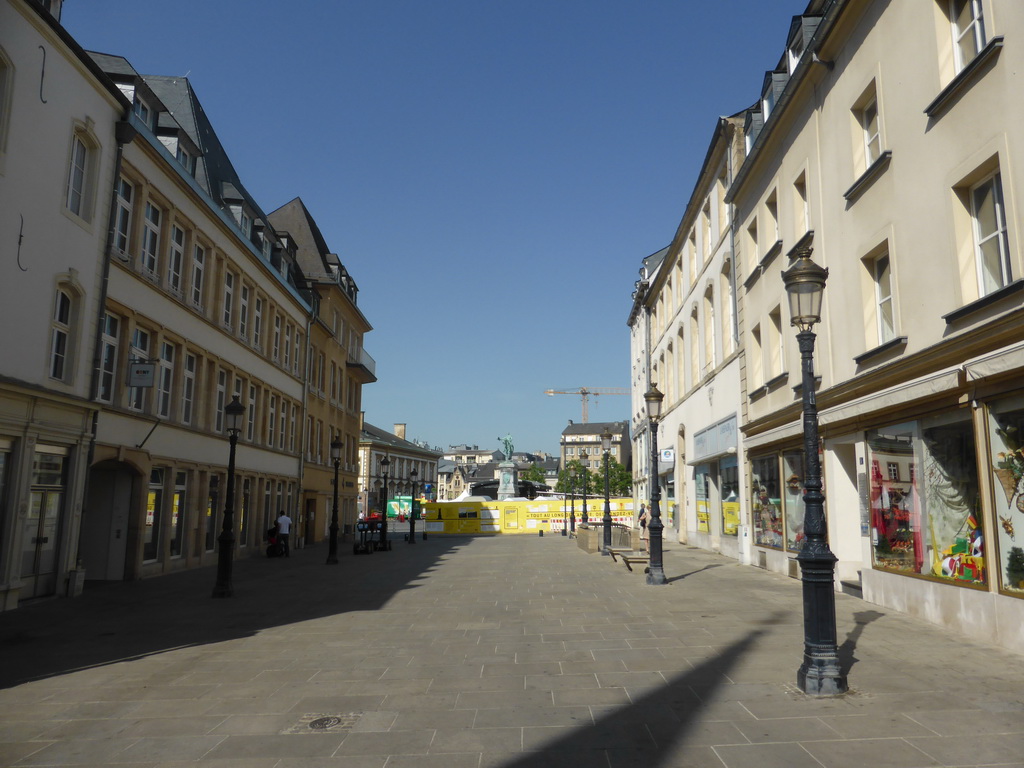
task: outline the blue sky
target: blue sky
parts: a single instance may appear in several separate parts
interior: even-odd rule
[[[757,100],[763,75],[780,58],[791,17],[805,9],[805,0],[294,0],[179,0],[173,4],[124,0],[65,0],[63,23],[84,48],[124,56],[143,74],[188,75],[245,185],[267,212],[300,195],[360,287],[359,306],[374,327],[364,344],[377,363],[378,382],[363,388],[366,419],[381,427],[407,422],[409,437],[444,447],[461,442],[500,449],[497,437],[511,432],[517,450],[556,452],[561,429],[582,415],[579,396],[544,396],[544,390],[628,386],[630,368],[627,318],[640,260],[671,241],[719,116],[737,112]],[[591,398],[590,421],[629,419],[628,396]]]

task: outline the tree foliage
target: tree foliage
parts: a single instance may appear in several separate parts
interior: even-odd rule
[[[586,472],[586,492],[589,497],[604,497],[604,474],[603,467],[599,470],[584,469],[580,461],[574,459],[568,463],[567,467],[559,471],[558,480],[554,491],[562,493],[574,493],[578,494],[582,492],[581,478]],[[609,493],[611,497],[626,497],[632,495],[632,476],[628,469],[617,461],[611,460],[609,464]]]
[[[530,464],[532,465],[521,474],[520,479],[527,481],[544,484],[546,480],[545,474],[542,468],[536,464]]]

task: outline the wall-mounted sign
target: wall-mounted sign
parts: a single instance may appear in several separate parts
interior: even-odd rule
[[[128,381],[128,386],[142,388],[155,386],[155,382],[156,364],[148,362],[134,362],[129,364]]]

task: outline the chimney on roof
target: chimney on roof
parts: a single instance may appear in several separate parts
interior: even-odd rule
[[[404,440],[406,439],[406,423],[395,423],[394,426],[394,433],[399,439]]]

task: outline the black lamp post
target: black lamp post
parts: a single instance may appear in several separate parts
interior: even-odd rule
[[[563,494],[562,502],[563,514],[563,525],[561,535],[567,537],[569,532],[568,517],[568,507],[564,504],[565,499]]]
[[[576,531],[575,500],[575,475],[567,461],[566,466],[566,477],[568,485],[570,502],[570,530],[573,535]]]
[[[330,454],[334,468],[332,519],[330,527],[329,548],[326,564],[338,564],[337,550],[339,525],[338,520],[338,482],[339,468],[343,444],[339,436],[330,443]]]
[[[589,522],[587,500],[587,487],[589,476],[589,472],[586,465],[587,459],[585,458],[586,454],[581,454],[580,464],[581,466],[581,485],[582,501],[581,522],[583,526],[588,526]],[[581,446],[581,452],[585,448]]]
[[[235,455],[237,442],[245,409],[236,395],[225,408],[225,421],[230,447],[222,531],[218,539],[218,564],[216,582],[211,596],[217,598],[233,596],[232,568],[233,548],[235,539],[233,531]]]
[[[416,484],[418,473],[414,466],[410,471],[410,476],[412,483],[412,494],[410,518],[409,544],[415,544],[415,530],[416,508]]]
[[[820,321],[822,296],[829,270],[811,261],[811,247],[804,247],[795,253],[789,269],[782,274],[790,305],[791,324],[800,328],[797,338],[801,354],[804,446],[806,472],[804,482],[804,544],[796,558],[801,568],[804,620],[804,658],[797,675],[798,686],[807,694],[824,696],[845,693],[848,687],[838,659],[834,584],[836,557],[829,548],[822,490],[813,354],[816,337],[812,329]]]
[[[656,385],[652,383],[651,388],[645,395],[650,426],[651,438],[651,474],[650,520],[648,524],[649,548],[650,562],[646,582],[651,585],[662,585],[668,583],[663,566],[663,532],[664,526],[661,519],[660,502],[661,495],[658,471],[658,460],[657,431],[664,395],[658,390]]]
[[[433,481],[432,490],[425,489],[425,496],[433,496],[433,498],[427,500],[436,501],[437,499],[437,495],[436,491],[437,487],[437,479],[436,466],[433,475]],[[423,527],[421,536],[423,541],[428,541],[428,533],[426,523],[425,513],[421,512],[423,523]],[[431,465],[427,464],[426,466],[429,472],[430,466]]]
[[[612,436],[607,428],[601,435],[604,469],[604,504],[603,527],[603,538],[602,555],[609,555],[612,544],[612,519],[610,507],[609,466],[609,458]]]
[[[390,464],[389,456],[385,456],[380,463],[383,480],[382,493],[382,517],[380,531],[380,540],[378,543],[378,550],[388,550],[389,546],[387,537],[388,521],[388,471]]]

